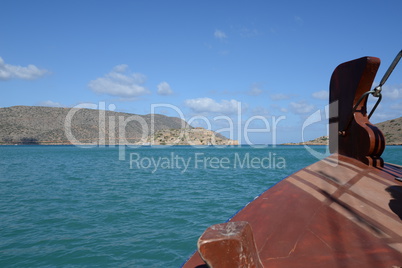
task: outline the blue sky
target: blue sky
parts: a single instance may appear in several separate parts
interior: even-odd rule
[[[138,114],[161,113],[172,116],[180,116],[179,112],[195,126],[203,126],[217,130],[226,136],[231,136],[227,121],[215,117],[222,116],[232,118],[236,129],[233,138],[238,138],[238,128],[265,129],[265,132],[252,133],[248,140],[253,143],[294,142],[326,135],[326,120],[310,125],[302,131],[303,122],[317,110],[323,110],[327,104],[329,80],[333,70],[340,63],[364,56],[375,56],[381,58],[382,64],[378,73],[377,83],[402,46],[402,22],[400,14],[402,4],[401,0],[385,1],[194,1],[32,1],[3,0],[1,4],[0,29],[0,107],[19,105],[36,105],[62,107],[72,107],[83,103],[104,104],[107,109],[111,103],[114,110]],[[372,118],[374,123],[402,116],[402,67],[398,66],[384,88],[382,102]]]

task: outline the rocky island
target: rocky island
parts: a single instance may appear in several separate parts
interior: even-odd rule
[[[136,144],[153,145],[238,145],[238,141],[229,139],[220,134],[213,131],[209,130],[199,127],[195,128],[169,129],[160,130],[149,136],[145,139]]]
[[[52,145],[120,145],[124,144],[129,145],[137,144],[168,145],[229,145],[238,143],[215,132],[201,128],[194,128],[181,118],[155,114],[141,115],[103,110],[80,108],[63,108],[32,106],[13,106],[0,109],[0,144],[29,144]]]

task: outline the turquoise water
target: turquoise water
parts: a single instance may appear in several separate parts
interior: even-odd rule
[[[209,225],[224,222],[247,203],[286,176],[316,161],[302,146],[283,146],[258,148],[248,147],[233,147],[219,148],[209,147],[197,148],[181,146],[175,147],[156,147],[126,148],[124,152],[118,148],[99,147],[86,149],[72,146],[0,146],[0,267],[178,267],[195,251],[197,239]],[[401,164],[402,147],[393,146],[387,148],[383,156],[386,161]],[[314,146],[320,152],[326,151],[324,146]]]

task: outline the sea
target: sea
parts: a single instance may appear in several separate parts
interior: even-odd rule
[[[15,146],[0,146],[0,267],[180,267],[195,251],[198,238],[208,226],[225,222],[252,200],[287,176],[319,160],[319,156],[326,156],[327,146],[236,146],[220,147],[168,146],[136,147],[112,146],[96,147],[19,145]],[[388,146],[383,154],[384,161],[402,165],[402,146]]]

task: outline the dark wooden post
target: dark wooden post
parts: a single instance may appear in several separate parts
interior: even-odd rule
[[[380,64],[380,59],[373,57],[364,57],[341,64],[335,70],[332,75],[330,85],[330,110],[329,144],[331,153],[337,153],[357,159],[368,165],[373,166],[382,167],[384,163],[381,155],[385,147],[385,142],[383,134],[377,127],[370,123],[367,114],[367,102],[368,94],[359,102],[364,93],[370,91],[376,74]]]

